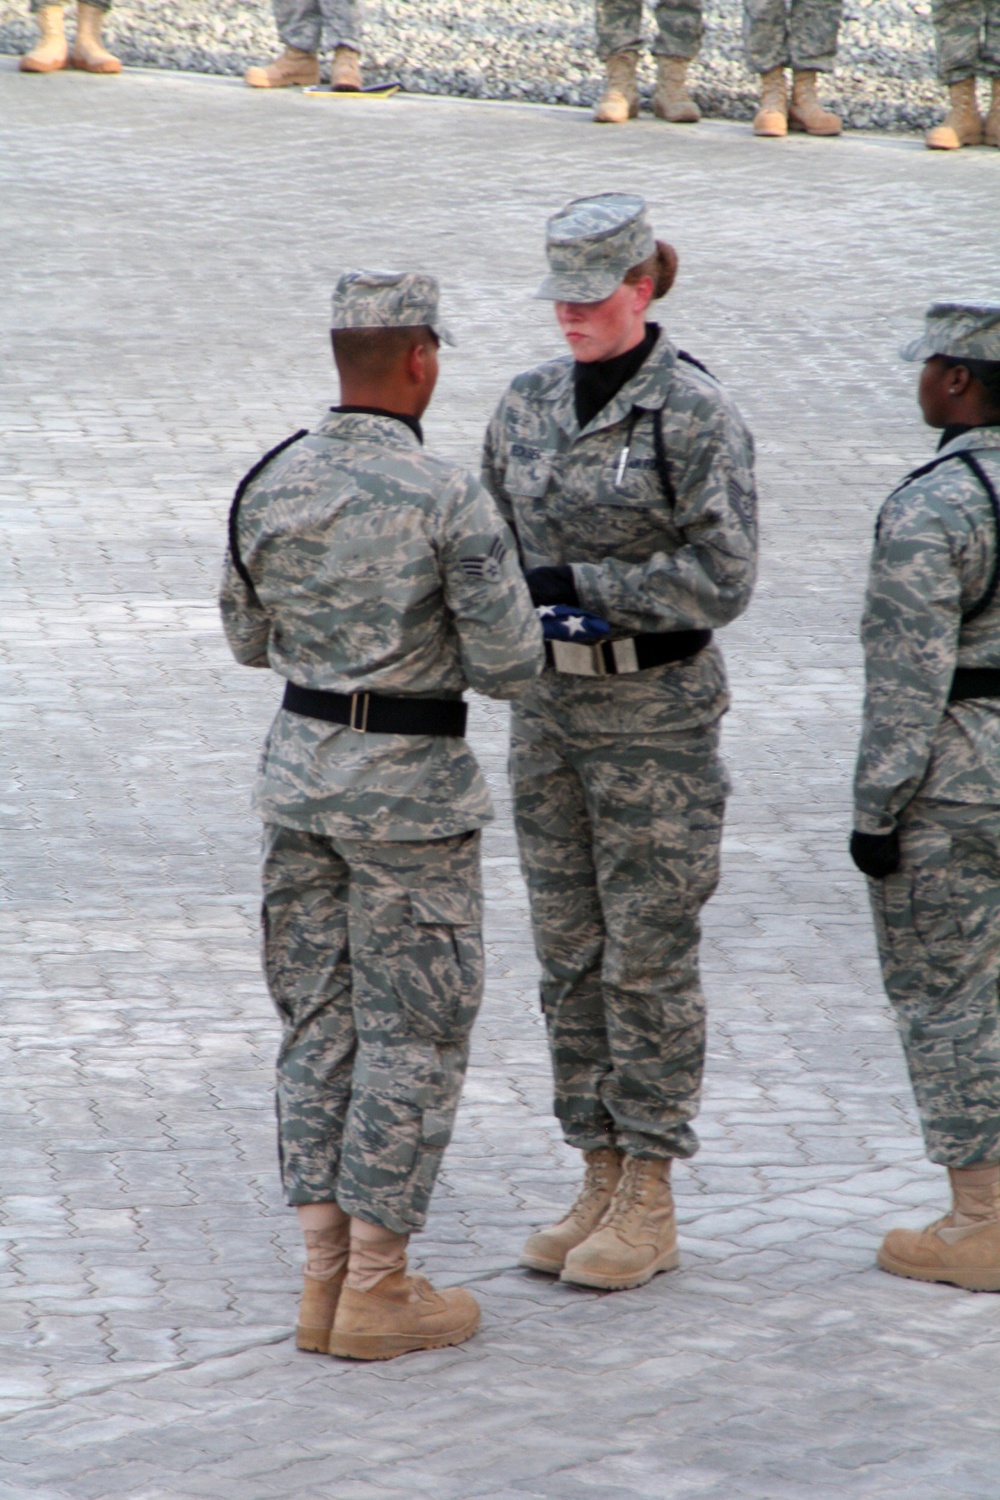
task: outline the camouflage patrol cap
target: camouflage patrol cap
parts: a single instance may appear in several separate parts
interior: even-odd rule
[[[339,278],[332,297],[332,330],[386,328],[429,327],[441,341],[453,345],[455,340],[439,319],[439,285],[435,278],[423,272],[401,272],[360,269],[346,272]]]
[[[936,355],[1000,363],[1000,303],[933,302],[925,315],[925,331],[922,336],[906,344],[900,351],[902,358],[909,361],[926,360]]]
[[[647,217],[645,200],[637,194],[609,192],[572,201],[547,221],[546,250],[550,271],[535,296],[541,299],[581,303],[595,303],[611,295],[621,284],[627,272],[653,254],[656,241]]]

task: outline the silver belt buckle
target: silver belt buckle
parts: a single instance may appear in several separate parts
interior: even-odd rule
[[[351,694],[350,718],[348,726],[352,731],[366,733],[369,709],[369,694],[365,692],[360,693],[356,692]]]
[[[611,643],[611,650],[617,674],[623,674],[635,673],[640,671],[634,638],[627,638]]]
[[[583,676],[602,676],[606,674],[606,668],[599,647],[577,642],[551,641],[552,655],[554,669],[560,673]]]

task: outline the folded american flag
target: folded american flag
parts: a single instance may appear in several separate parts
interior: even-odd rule
[[[549,640],[574,641],[585,644],[591,644],[607,639],[611,634],[610,626],[602,619],[579,608],[565,605],[546,605],[537,607],[537,613],[542,623],[544,638]]]

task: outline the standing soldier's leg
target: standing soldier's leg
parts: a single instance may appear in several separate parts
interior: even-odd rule
[[[717,733],[712,730],[695,735],[630,743],[612,756],[602,749],[581,766],[594,828],[595,859],[606,932],[601,978],[612,1068],[601,1084],[601,1099],[614,1121],[615,1140],[624,1154],[623,1173],[605,1218],[590,1238],[567,1256],[564,1279],[610,1290],[639,1285],[679,1262],[669,1172],[672,1158],[692,1156],[698,1145],[691,1123],[698,1109],[705,1051],[705,1003],[699,976],[700,911],[717,886],[726,779],[716,753]]]
[[[983,124],[976,98],[976,75],[986,11],[986,0],[932,0],[932,16],[939,78],[948,90],[951,105],[943,122],[926,133],[925,142],[930,149],[950,150],[983,142]]]
[[[606,69],[605,89],[593,116],[599,123],[624,123],[638,114],[639,98],[636,77],[639,53],[642,46],[642,0],[596,0],[596,14],[597,52]]]
[[[1000,148],[1000,0],[986,0],[986,16],[980,58],[980,72],[991,78],[991,105],[985,125],[984,142],[989,147]]]
[[[531,1269],[560,1274],[568,1251],[590,1235],[609,1201],[620,1171],[620,1157],[612,1132],[614,1124],[599,1094],[610,1066],[601,977],[604,931],[593,860],[591,825],[580,778],[539,716],[515,707],[512,717],[511,758],[515,819],[523,872],[528,886],[534,942],[541,969],[541,998],[553,1067],[556,1114],[568,1143],[584,1153],[585,1177],[582,1191],[563,1219],[529,1237],[519,1263]]]
[[[319,54],[322,37],[322,14],[318,0],[272,0],[277,31],[286,50],[267,66],[252,66],[244,73],[245,81],[250,87],[273,88],[317,85],[320,79]]]
[[[31,73],[46,73],[63,69],[68,66],[68,46],[66,41],[62,0],[55,4],[45,3],[41,0],[32,0],[31,9],[39,29],[39,40],[31,50],[20,58],[19,70]]]
[[[754,134],[767,137],[781,137],[787,135],[788,119],[788,97],[784,70],[790,63],[788,17],[785,0],[743,0],[743,30],[745,50],[750,67],[761,75],[761,102],[753,123]]]
[[[327,37],[327,45],[333,49],[331,68],[331,86],[336,89],[355,92],[361,88],[360,60],[363,18],[361,0],[320,0]]]
[[[422,1229],[444,1149],[450,1139],[467,1063],[470,1033],[482,999],[483,965],[479,832],[431,842],[334,841],[350,867],[349,936],[357,1048],[337,1186],[337,1203],[351,1215],[350,1262],[330,1341],[330,1353],[371,1360],[461,1342],[475,1331],[480,1313],[474,1298],[458,1288],[438,1294],[423,1279],[407,1276],[405,1249],[410,1232]]]
[[[793,72],[793,87],[789,118],[790,128],[821,136],[840,135],[842,127],[840,117],[822,106],[816,93],[816,76],[818,72],[829,72],[833,70],[842,11],[842,0],[791,0],[789,23],[790,53]]]
[[[348,946],[348,868],[324,838],[276,825],[266,825],[264,833],[263,890],[263,938],[265,974],[283,1029],[277,1065],[277,1106],[281,1171],[287,1201],[297,1208],[306,1246],[305,1278],[297,1332],[298,1347],[325,1353],[346,1269],[349,1220],[335,1202],[343,1132],[348,1110],[355,1045]]]
[[[896,1014],[929,1158],[948,1168],[953,1192],[953,1212],[923,1232],[891,1230],[878,1256],[882,1268],[920,1279],[947,1281],[975,1289],[1000,1289],[1000,867],[1000,809],[925,805],[909,808],[901,825],[902,865],[884,881],[869,883],[883,978]]]
[[[657,61],[657,84],[652,101],[655,115],[672,123],[697,123],[701,117],[698,107],[687,91],[686,76],[689,62],[697,55],[703,32],[701,0],[659,0],[655,10],[657,33],[652,49]]]

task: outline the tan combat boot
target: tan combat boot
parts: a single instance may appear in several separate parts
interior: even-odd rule
[[[287,46],[283,54],[266,66],[252,66],[245,71],[244,82],[251,87],[264,89],[297,86],[313,86],[319,83],[320,77],[319,61],[316,54]]]
[[[68,49],[64,28],[63,8],[61,4],[43,6],[35,13],[40,35],[39,40],[32,50],[20,58],[19,70],[31,73],[47,73],[68,67]]]
[[[701,118],[701,112],[687,90],[686,79],[688,60],[677,57],[657,56],[657,82],[653,97],[653,111],[656,116],[672,123],[698,123]]]
[[[70,60],[72,68],[92,73],[108,75],[121,73],[121,61],[108,51],[101,43],[101,32],[106,12],[101,7],[85,3],[81,0],[77,10],[77,30]]]
[[[339,1297],[347,1274],[350,1237],[350,1217],[333,1202],[299,1207],[298,1214],[304,1235],[306,1260],[296,1332],[296,1346],[303,1351],[326,1353]]]
[[[598,1149],[584,1153],[585,1165],[584,1181],[579,1195],[567,1214],[558,1223],[529,1236],[518,1263],[521,1267],[557,1275],[562,1271],[567,1254],[591,1235],[608,1207],[621,1174],[622,1158],[616,1150]]]
[[[950,108],[942,123],[928,131],[925,137],[925,144],[929,149],[950,150],[983,144],[983,122],[979,113],[976,96],[976,81],[973,76],[949,87]]]
[[[624,52],[609,56],[606,61],[606,79],[605,90],[592,118],[597,122],[622,124],[639,114],[639,97],[636,79],[638,56],[637,52]]]
[[[625,1157],[620,1180],[606,1213],[594,1233],[567,1256],[560,1280],[605,1290],[627,1289],[647,1283],[656,1273],[673,1269],[679,1264],[674,1209],[669,1180],[670,1160]]]
[[[753,130],[756,135],[766,137],[785,137],[788,129],[788,97],[784,68],[778,67],[761,75],[761,102],[753,122]]]
[[[355,92],[360,91],[362,85],[359,54],[354,49],[338,46],[335,50],[331,66],[330,83],[333,90]]]
[[[462,1288],[451,1288],[438,1293],[424,1277],[407,1274],[405,1267],[387,1274],[370,1290],[360,1291],[346,1284],[339,1298],[329,1346],[329,1354],[361,1360],[386,1360],[412,1351],[441,1348],[463,1342],[474,1334],[479,1325],[480,1309],[474,1297]]]
[[[985,1165],[971,1168],[949,1169],[953,1195],[953,1211],[921,1231],[893,1230],[886,1235],[877,1256],[879,1267],[896,1275],[933,1282],[946,1282],[974,1291],[1000,1291],[1000,1165]]]
[[[992,94],[990,111],[985,123],[984,144],[991,147],[1000,148],[1000,78],[994,78],[992,82]]]
[[[815,136],[836,136],[842,132],[842,122],[838,115],[822,106],[816,92],[817,73],[813,70],[793,70],[792,100],[788,115],[788,124],[791,129],[808,133]]]

